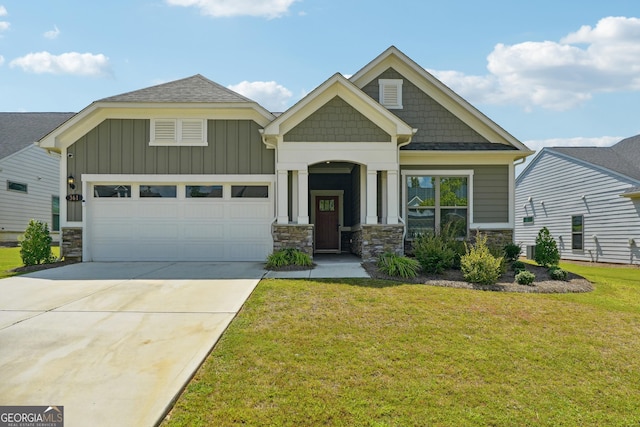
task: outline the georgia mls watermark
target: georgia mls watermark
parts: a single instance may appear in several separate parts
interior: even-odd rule
[[[64,406],[0,406],[0,427],[64,427]]]

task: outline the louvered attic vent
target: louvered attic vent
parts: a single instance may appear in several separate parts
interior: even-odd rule
[[[202,119],[151,119],[151,137],[150,145],[207,145],[206,130],[206,120]]]
[[[380,103],[387,108],[392,109],[402,109],[402,89],[403,79],[379,79],[379,95]]]

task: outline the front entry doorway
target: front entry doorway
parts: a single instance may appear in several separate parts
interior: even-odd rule
[[[315,197],[315,248],[317,252],[340,252],[340,197],[333,195],[319,195]]]

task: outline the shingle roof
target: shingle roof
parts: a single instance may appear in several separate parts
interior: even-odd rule
[[[629,177],[636,180],[640,180],[640,134],[623,140],[610,147],[553,147],[552,150],[568,155],[575,158],[610,170]]]
[[[416,150],[439,151],[478,151],[491,150],[489,151],[498,150],[517,150],[517,148],[509,145],[497,143],[492,143],[488,142],[484,143],[480,142],[412,142],[405,146],[401,147],[401,150],[407,150],[412,151]]]
[[[67,120],[72,117],[75,113],[42,112],[34,113],[4,112],[0,114],[0,159],[4,158],[32,144]]]
[[[167,102],[194,103],[220,103],[255,102],[198,74],[190,77],[146,88],[101,99],[96,102],[156,102],[160,103]]]

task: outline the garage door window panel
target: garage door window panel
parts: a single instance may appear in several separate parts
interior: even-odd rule
[[[140,193],[139,191],[140,198],[177,198],[177,189],[175,185],[142,185],[141,183],[140,188]]]
[[[186,198],[223,198],[223,185],[212,185],[208,186],[204,185],[187,185],[185,189],[186,193],[185,194]]]
[[[232,185],[231,189],[232,191],[232,198],[269,198],[268,190],[268,186],[264,185]]]
[[[131,185],[123,185],[95,185],[93,188],[93,196],[96,198],[131,198]]]

